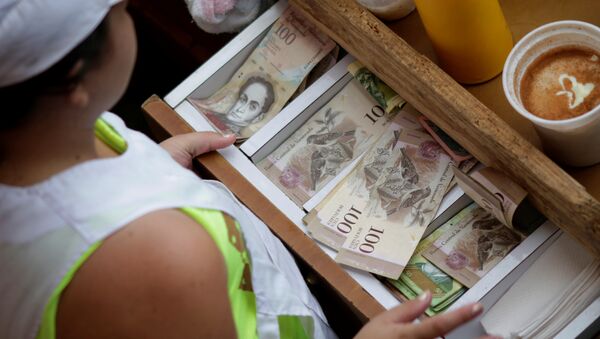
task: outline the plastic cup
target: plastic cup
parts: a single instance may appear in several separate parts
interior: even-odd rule
[[[561,120],[548,120],[535,115],[526,110],[522,103],[520,96],[520,87],[523,76],[529,65],[541,55],[551,50],[564,46],[580,46],[600,52],[600,28],[594,25],[579,21],[558,21],[541,26],[529,33],[516,44],[509,55],[505,64],[502,78],[504,91],[509,102],[515,110],[533,123],[541,139],[544,150],[550,157],[563,164],[574,166],[587,166],[600,162],[600,105],[582,115],[573,118]],[[595,85],[600,89],[600,84]]]

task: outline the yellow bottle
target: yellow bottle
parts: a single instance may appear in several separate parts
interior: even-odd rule
[[[498,0],[415,0],[416,6],[435,51],[441,67],[460,83],[473,84],[486,81],[496,76],[502,71],[505,60],[513,45],[512,36],[500,7]]]

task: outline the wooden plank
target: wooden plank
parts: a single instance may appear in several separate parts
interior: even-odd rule
[[[336,263],[328,256],[306,235],[267,199],[224,158],[218,152],[212,152],[201,156],[196,159],[206,172],[210,173],[229,188],[236,196],[242,202],[260,218],[271,230],[276,236],[280,238],[297,257],[302,258],[305,262],[332,290],[336,290],[345,304],[349,306],[358,317],[364,323],[385,309]],[[152,96],[142,106],[149,120],[150,125],[163,136],[167,134],[172,135],[193,132],[192,128],[171,109],[166,103],[156,96]]]
[[[525,188],[529,193],[535,206],[553,222],[581,242],[591,252],[600,258],[600,203],[589,194],[581,185],[449,76],[428,59],[417,52],[401,38],[380,21],[353,0],[290,0],[293,4],[313,22],[349,52],[359,59],[380,78],[438,125],[486,165],[494,167],[504,172]]]

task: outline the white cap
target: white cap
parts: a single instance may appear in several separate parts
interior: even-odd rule
[[[10,86],[24,81],[42,73],[58,62],[93,32],[107,14],[111,7],[122,0],[0,0],[0,87]]]

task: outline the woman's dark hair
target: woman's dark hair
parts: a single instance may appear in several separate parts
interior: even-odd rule
[[[101,52],[107,40],[107,26],[105,18],[93,32],[82,42],[57,63],[42,73],[21,83],[0,89],[0,104],[2,105],[0,117],[0,130],[5,130],[13,128],[23,121],[33,107],[37,98],[42,94],[55,93],[59,94],[71,90],[83,77],[89,69],[95,65],[100,58]],[[78,61],[83,61],[83,67],[75,74],[69,74]]]

